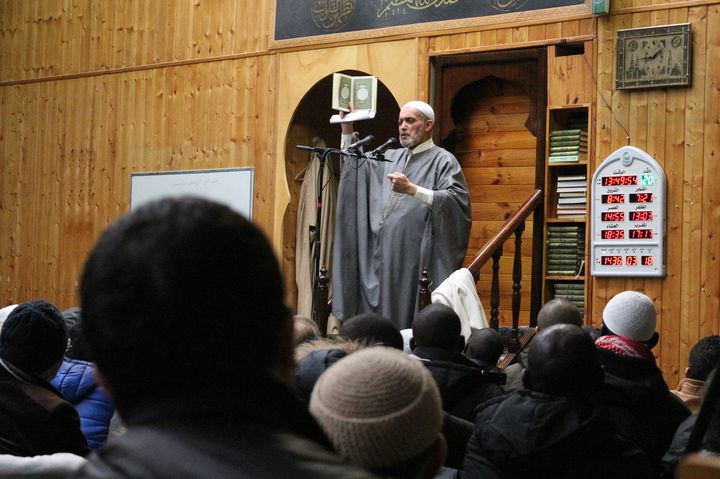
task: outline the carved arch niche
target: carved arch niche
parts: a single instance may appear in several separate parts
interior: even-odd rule
[[[435,91],[437,120],[435,141],[454,152],[464,171],[472,197],[473,223],[465,265],[469,264],[481,248],[502,226],[505,221],[535,189],[543,187],[544,177],[546,87],[546,49],[533,49],[441,57],[435,58]],[[542,222],[542,213],[532,215],[526,222],[522,248],[523,267],[521,324],[535,316],[541,302],[540,261],[533,260],[542,256]],[[507,281],[513,269],[501,263],[500,325],[510,324],[512,284]],[[489,307],[491,272],[489,266],[482,270],[477,285],[478,293],[484,305]],[[506,256],[514,252],[513,242],[506,242],[504,249]]]
[[[309,304],[309,299],[298,302],[298,289],[296,281],[296,261],[298,254],[296,250],[296,240],[298,232],[298,212],[304,178],[311,159],[310,152],[297,149],[297,145],[319,145],[323,142],[329,147],[339,147],[341,130],[339,125],[328,123],[333,110],[329,109],[332,89],[332,74],[329,74],[313,85],[305,94],[294,111],[285,140],[285,173],[290,195],[290,201],[283,217],[282,228],[282,270],[288,290],[288,304],[298,313],[304,312],[296,309],[298,305]],[[374,119],[354,123],[355,130],[362,136],[372,134],[376,137],[377,146],[391,136],[397,136],[397,119],[399,112],[398,102],[379,77],[378,82],[378,114]],[[328,166],[334,174],[332,181],[337,182],[339,173],[339,158],[331,156]],[[351,75],[368,75],[368,73],[355,70],[346,70],[342,72]],[[299,233],[310,235],[309,231]],[[331,258],[329,253],[323,256]],[[329,270],[331,265],[326,264]]]

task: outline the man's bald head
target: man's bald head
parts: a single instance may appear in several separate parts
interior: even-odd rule
[[[543,305],[538,314],[537,321],[537,327],[538,331],[557,324],[569,324],[579,327],[583,327],[583,321],[582,314],[576,305],[572,302],[566,299],[556,298],[549,301]]]
[[[564,396],[575,399],[593,399],[598,394],[603,381],[604,374],[599,359],[597,351],[591,338],[581,328],[567,324],[559,324],[544,329],[531,342],[528,355],[527,387],[532,390],[556,396]]]

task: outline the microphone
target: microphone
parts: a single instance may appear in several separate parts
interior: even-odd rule
[[[346,150],[357,149],[360,147],[373,142],[375,141],[375,137],[373,135],[369,135],[364,138],[353,143],[346,148]]]
[[[384,143],[371,152],[370,155],[378,155],[383,153],[388,149],[394,147],[396,147],[399,143],[398,139],[393,137],[391,137]]]

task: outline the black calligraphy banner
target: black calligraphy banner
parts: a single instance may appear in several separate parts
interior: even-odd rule
[[[452,20],[576,5],[583,5],[586,0],[276,0],[275,40],[282,40],[314,36],[448,20]]]

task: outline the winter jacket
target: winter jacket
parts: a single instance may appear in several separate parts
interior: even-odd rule
[[[442,398],[444,411],[463,419],[474,422],[475,416],[475,408],[486,401],[500,395],[504,392],[500,386],[490,383],[479,366],[459,353],[432,347],[416,347],[413,351],[413,355],[421,360],[431,373],[436,382]]]
[[[465,478],[540,479],[648,478],[650,469],[644,454],[637,447],[617,436],[612,422],[601,409],[572,402],[563,397],[553,396],[527,390],[517,390],[485,403],[477,415],[474,432],[469,442],[463,469]]]
[[[691,414],[688,408],[674,395],[668,389],[661,372],[653,362],[635,357],[621,356],[603,348],[597,348],[605,371],[605,378],[602,402],[608,409],[616,423],[620,434],[632,441],[644,450],[652,463],[657,464],[669,447],[677,427]]]
[[[64,398],[75,407],[80,417],[80,427],[87,440],[89,447],[94,450],[104,445],[107,439],[110,422],[115,410],[113,403],[106,393],[96,382],[93,374],[94,364],[87,361],[65,358],[63,363],[56,376],[51,382]]]
[[[25,372],[13,366],[6,361],[2,361],[0,367],[0,453],[26,457],[64,452],[85,456],[89,451],[85,438],[80,430],[78,414],[72,406],[58,394],[51,384],[39,377]]]

